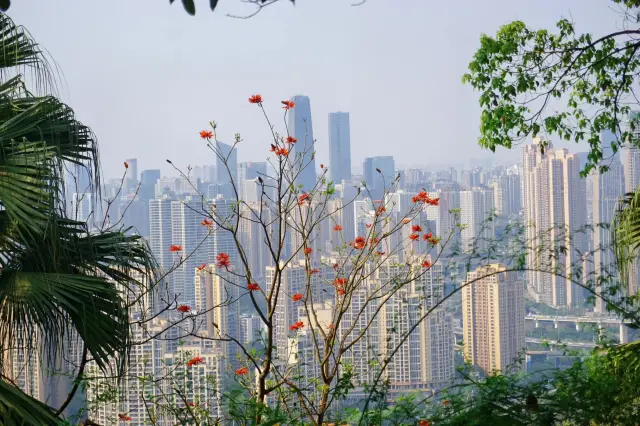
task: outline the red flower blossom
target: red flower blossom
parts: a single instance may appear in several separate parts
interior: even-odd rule
[[[418,424],[418,426],[431,426],[431,422],[427,420],[420,420]]]
[[[285,156],[285,157],[289,155],[289,150],[285,148],[279,148],[275,150],[275,154],[278,156]]]
[[[422,262],[422,267],[425,268],[430,268],[432,266],[430,261],[428,260],[426,260]]]
[[[321,163],[320,165],[321,169],[324,169],[324,164]]]
[[[209,227],[213,225],[213,221],[206,218],[200,223],[202,226],[206,226]]]
[[[247,368],[246,367],[242,367],[238,369],[235,372],[236,375],[247,375],[249,372]]]
[[[283,108],[287,110],[294,108],[295,104],[293,101],[289,100],[284,100],[280,102],[284,105]]]
[[[304,328],[304,324],[302,321],[298,321],[290,326],[290,330],[292,331],[296,331],[301,329]]]
[[[204,130],[200,131],[200,137],[203,139],[210,140],[213,136],[213,132],[211,131]]]
[[[423,234],[423,238],[426,242],[427,241],[433,236],[431,232]]]
[[[250,291],[256,291],[260,290],[260,288],[258,284],[256,283],[250,283],[247,285],[247,289]]]
[[[230,259],[228,254],[226,253],[220,252],[216,257],[217,267],[220,268],[224,268],[222,267],[229,268],[230,266]]]
[[[442,403],[444,407],[445,407],[451,404],[451,401],[449,400],[443,400]]]
[[[320,272],[318,268],[314,268],[314,269],[309,270],[309,273],[310,275],[317,274]]]
[[[271,144],[270,147],[270,152],[275,152],[277,150],[277,146],[273,144]]]
[[[191,311],[191,307],[183,304],[184,305],[180,305],[175,309],[178,311],[182,313],[187,313]]]
[[[339,268],[339,264],[338,263],[334,263],[336,264],[333,264],[333,269],[336,270]]]
[[[439,198],[435,198],[427,201],[427,204],[434,206],[438,206],[439,204]]]
[[[205,361],[203,357],[198,356],[191,359],[187,362],[187,367],[192,367],[192,366],[201,364],[205,363]]]
[[[202,264],[196,268],[199,271],[203,271],[206,267],[206,263],[204,263]]]
[[[385,211],[386,213],[386,209],[385,207],[381,205],[382,206],[377,207],[376,212],[377,215],[382,215]]]
[[[125,169],[128,169],[129,167],[128,161],[127,163],[125,160],[124,165]]]
[[[418,234],[413,233],[409,235],[409,239],[413,241],[415,241],[419,238],[419,234]]]
[[[329,329],[334,329],[335,327],[333,323],[330,323],[328,326]]]
[[[372,227],[372,224],[368,223],[364,225],[366,226],[365,227],[368,229]]]
[[[342,226],[341,226],[337,224],[333,227],[333,230],[337,232],[339,231],[342,231],[343,230]]]
[[[432,237],[428,239],[428,242],[433,245],[437,245],[439,243],[439,239],[436,237]]]
[[[337,292],[340,295],[344,295],[345,293],[345,289],[343,288],[339,288],[338,287]]]
[[[295,302],[300,301],[305,296],[301,295],[303,294],[297,293],[292,296],[292,300]]]
[[[305,247],[303,251],[305,255],[310,254],[311,254],[313,250],[311,249],[313,248]]]
[[[347,282],[347,279],[343,277],[337,277],[333,280],[332,284],[336,286],[336,287],[340,287],[344,286]]]
[[[186,404],[191,407],[195,407],[197,405],[193,402],[191,401]]]
[[[261,95],[257,94],[250,96],[249,101],[250,103],[255,104],[259,104],[263,102],[263,99]]]
[[[177,252],[182,251],[182,246],[180,245],[176,245],[172,244],[169,249],[170,252]]]
[[[297,141],[296,137],[288,136],[287,137],[285,141],[285,142],[291,144],[295,144]]]
[[[305,193],[300,194],[299,197],[298,201],[298,205],[303,205],[309,198],[309,194],[305,192]]]
[[[363,249],[366,245],[366,241],[364,237],[358,236],[360,237],[356,237],[353,243],[353,247],[356,249]]]
[[[375,247],[380,241],[380,239],[376,237],[375,237],[371,239],[369,243],[370,243],[371,247]]]
[[[119,415],[118,413],[118,418],[122,421],[130,421],[133,419],[129,416],[121,413]]]
[[[422,232],[422,229],[420,225],[413,225],[412,228],[412,232]]]
[[[410,218],[406,218],[406,217],[402,219],[402,223],[404,224],[408,224],[412,221],[411,220]]]
[[[380,251],[376,251],[376,255],[381,256],[383,256],[385,253],[386,252]]]

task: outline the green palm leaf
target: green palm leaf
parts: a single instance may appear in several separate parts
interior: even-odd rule
[[[0,424],[7,426],[20,425],[54,425],[58,423],[58,420],[47,406],[27,395],[12,385],[0,380]]]
[[[619,208],[614,217],[612,228],[613,242],[613,246],[616,257],[617,266],[624,284],[628,284],[629,270],[630,265],[637,260],[637,253],[640,246],[640,187],[633,193],[628,193],[621,202]]]

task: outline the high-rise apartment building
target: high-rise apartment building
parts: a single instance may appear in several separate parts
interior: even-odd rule
[[[463,251],[481,253],[485,252],[495,238],[495,226],[492,217],[494,209],[494,195],[492,190],[477,187],[469,190],[460,191],[460,224],[462,225],[461,236],[461,247]]]
[[[131,158],[125,160],[128,166],[126,170],[126,174],[125,178],[124,187],[125,194],[129,192],[135,191],[138,183],[138,175],[137,158]]]
[[[208,227],[201,224],[204,217],[202,200],[197,197],[187,197],[183,200],[176,200],[171,202],[171,244],[181,246],[181,251],[170,253],[167,260],[175,267],[171,275],[171,287],[172,295],[178,296],[178,302],[195,306],[195,294],[194,281],[195,271],[198,266],[214,262],[215,254],[212,242],[212,230]],[[169,246],[160,249],[169,250]],[[180,258],[184,261],[179,262]]]
[[[173,243],[171,215],[171,204],[175,200],[167,196],[149,200],[149,214],[150,236],[149,243],[153,254],[161,269],[161,273],[165,273],[169,271],[173,264],[174,258],[173,254],[168,250]]]
[[[592,211],[593,217],[593,256],[595,273],[596,277],[609,278],[615,276],[615,256],[612,247],[613,243],[610,226],[620,201],[625,193],[624,171],[618,155],[604,161],[610,169],[602,173],[598,170],[594,171],[593,180]],[[595,301],[595,310],[602,313],[606,312],[606,303],[598,296]],[[601,139],[605,146],[609,140],[616,137],[610,132],[602,132]],[[599,285],[595,290],[599,293],[603,290]]]
[[[524,146],[522,185],[526,243],[528,248],[526,258],[528,290],[532,297],[541,302],[555,306],[574,306],[580,304],[584,297],[581,287],[571,281],[573,269],[582,263],[582,254],[587,250],[587,243],[584,232],[580,232],[586,224],[586,190],[585,181],[580,176],[580,162],[578,156],[570,153],[565,149],[555,149],[543,139],[535,138],[533,144]]]
[[[160,170],[156,169],[150,170],[143,170],[141,173],[140,188],[138,192],[140,199],[146,200],[150,200],[155,198],[155,187],[157,183],[161,176]]]
[[[329,172],[331,181],[338,183],[351,180],[351,160],[350,137],[350,126],[349,113],[344,112],[329,113],[329,137],[330,159],[330,165]]]
[[[297,143],[293,144],[291,151],[290,158],[294,165],[294,169],[299,170],[295,184],[301,184],[303,190],[308,191],[315,187],[316,181],[315,150],[315,141],[313,137],[313,129],[309,96],[297,95],[289,99],[295,103],[295,107],[288,112],[288,130],[290,135],[297,139]]]
[[[492,186],[493,186],[495,207],[495,214],[498,216],[503,216],[507,217],[517,215],[519,215],[521,211],[521,184],[520,175],[513,173],[505,173],[494,180]]]
[[[487,374],[497,371],[504,371],[515,362],[525,347],[525,339],[524,324],[525,320],[524,301],[524,284],[517,276],[517,271],[507,271],[506,266],[499,264],[489,264],[468,273],[462,289],[462,303],[464,354],[467,360],[478,367]]]

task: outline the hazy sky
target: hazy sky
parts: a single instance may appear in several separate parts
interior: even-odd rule
[[[197,134],[212,119],[219,123],[219,140],[230,141],[237,131],[245,138],[239,149],[239,161],[264,161],[269,153],[269,130],[257,107],[246,102],[249,94],[262,93],[272,120],[282,126],[280,101],[298,93],[310,96],[319,163],[328,163],[328,112],[350,111],[352,160],[358,171],[365,156],[393,155],[400,166],[428,164],[468,165],[491,158],[492,154],[477,147],[479,115],[477,96],[470,87],[461,85],[461,77],[478,45],[481,32],[493,35],[500,26],[513,20],[524,20],[529,26],[552,28],[560,16],[573,17],[580,31],[601,33],[616,26],[616,17],[607,0],[369,0],[360,7],[350,7],[351,0],[297,0],[295,8],[286,0],[269,7],[248,21],[226,17],[226,12],[248,13],[252,10],[238,0],[221,0],[218,12],[210,13],[207,0],[195,0],[199,9],[196,18],[186,15],[179,0],[170,6],[168,0],[122,0],[118,2],[93,0],[15,0],[9,14],[17,23],[25,25],[39,43],[51,53],[64,74],[66,84],[62,97],[98,135],[105,176],[120,175],[124,158],[138,157],[138,170],[157,168],[169,173],[165,158],[181,166],[214,163],[213,155],[205,149]],[[518,152],[495,154],[500,159],[521,157]]]

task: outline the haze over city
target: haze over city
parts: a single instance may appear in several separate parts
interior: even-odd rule
[[[474,91],[460,82],[482,32],[493,36],[500,25],[520,19],[535,27],[553,28],[559,16],[574,18],[580,31],[599,33],[618,28],[617,15],[605,1],[557,1],[515,2],[511,0],[472,1],[370,0],[358,8],[343,0],[299,1],[294,6],[286,0],[263,9],[255,19],[230,19],[226,13],[244,14],[255,9],[234,1],[220,1],[219,13],[199,13],[193,18],[182,12],[179,2],[170,7],[157,7],[158,0],[111,2],[72,0],[60,2],[21,0],[12,5],[12,17],[29,29],[36,39],[46,40],[46,47],[60,68],[66,84],[60,88],[63,99],[73,104],[80,119],[91,125],[102,143],[102,165],[106,176],[119,176],[124,157],[137,157],[141,169],[161,168],[163,174],[170,174],[167,157],[180,166],[207,164],[206,154],[197,137],[197,131],[211,120],[219,122],[219,140],[230,142],[237,131],[245,138],[239,149],[239,161],[264,161],[269,131],[262,116],[245,101],[250,94],[260,93],[270,102],[265,106],[277,126],[281,125],[279,101],[299,93],[311,97],[318,162],[328,163],[328,112],[346,111],[351,113],[352,155],[355,171],[372,149],[377,155],[394,155],[398,166],[451,165],[458,168],[519,158],[519,152],[499,149],[496,155],[477,146],[479,109]],[[206,1],[201,1],[200,10],[206,10]]]

